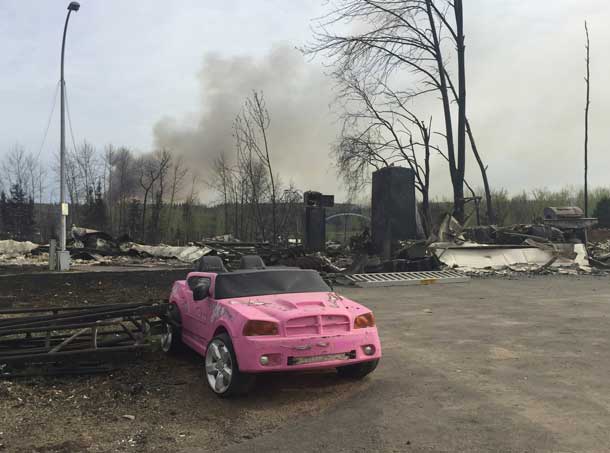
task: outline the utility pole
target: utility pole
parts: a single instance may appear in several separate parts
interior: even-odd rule
[[[61,55],[60,99],[61,112],[60,117],[60,210],[61,208],[60,217],[60,239],[59,250],[57,251],[56,270],[61,271],[69,270],[70,266],[70,255],[66,248],[68,205],[66,202],[65,185],[66,187],[65,176],[65,156],[66,152],[65,147],[65,91],[64,68],[64,60],[66,36],[69,19],[72,11],[78,11],[81,5],[77,2],[73,1],[69,4],[63,33]]]
[[[589,217],[588,206],[588,132],[589,118],[590,96],[590,56],[589,33],[587,23],[585,20],[586,44],[586,74],[585,78],[586,86],[585,122],[584,154],[584,213],[585,217]]]

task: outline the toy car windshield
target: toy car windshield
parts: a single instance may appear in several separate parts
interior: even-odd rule
[[[235,298],[276,294],[316,292],[327,292],[331,290],[316,271],[310,270],[289,269],[275,270],[268,270],[237,271],[232,273],[220,274],[216,277],[215,298],[220,299]]]

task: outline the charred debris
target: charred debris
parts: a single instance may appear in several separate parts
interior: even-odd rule
[[[610,268],[610,234],[604,230],[594,229],[597,219],[586,217],[579,207],[547,207],[537,223],[503,226],[485,225],[468,226],[469,218],[462,225],[448,213],[437,225],[430,225],[420,217],[415,190],[415,176],[411,169],[400,167],[387,167],[372,173],[371,218],[355,213],[334,213],[328,216],[326,211],[334,206],[334,196],[310,191],[303,194],[304,221],[302,238],[283,238],[275,244],[268,242],[243,242],[229,235],[204,239],[181,246],[139,244],[126,237],[114,238],[105,232],[73,227],[68,248],[75,262],[82,265],[133,266],[174,266],[190,268],[204,256],[220,256],[228,269],[237,269],[242,256],[257,255],[261,257],[267,266],[287,266],[319,270],[330,277],[354,274],[384,274],[400,272],[427,272],[451,269],[475,275],[521,272],[546,273],[588,273]],[[0,264],[45,264],[53,253],[48,252],[55,244],[45,245],[7,240],[0,242]],[[326,224],[335,216],[359,215],[366,225],[359,234],[344,237],[344,242],[327,241]]]
[[[167,303],[163,301],[150,301],[141,303],[92,305],[86,306],[64,307],[9,308],[0,310],[0,378],[26,377],[40,375],[85,374],[107,372],[122,364],[131,356],[152,346],[152,335],[159,332],[167,309]]]
[[[74,261],[81,265],[148,267],[165,266],[191,268],[204,256],[220,256],[228,269],[238,269],[241,256],[260,255],[267,266],[286,266],[314,269],[331,277],[352,274],[434,271],[452,269],[474,275],[505,274],[516,272],[549,273],[590,273],[610,269],[610,231],[589,228],[595,224],[595,219],[585,218],[578,207],[545,209],[543,221],[535,224],[502,226],[480,226],[464,227],[448,214],[426,239],[414,214],[414,234],[399,236],[401,220],[392,223],[392,216],[383,211],[379,218],[386,219],[388,224],[372,221],[372,229],[366,228],[343,243],[325,240],[325,220],[324,205],[306,205],[305,241],[276,245],[266,242],[242,242],[228,235],[190,243],[182,246],[138,244],[126,237],[114,238],[104,232],[80,228],[72,228],[69,249]],[[0,241],[0,265],[45,266],[48,261],[49,246],[9,240]],[[377,214],[373,209],[373,221]]]

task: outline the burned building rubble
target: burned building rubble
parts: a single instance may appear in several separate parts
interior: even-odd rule
[[[587,241],[587,230],[596,224],[596,219],[586,218],[578,207],[549,207],[544,209],[544,220],[540,223],[525,225],[513,225],[502,227],[493,225],[464,228],[449,216],[442,222],[438,235],[441,240],[430,245],[438,259],[447,266],[475,273],[520,272],[532,272],[589,273],[593,271],[591,264],[595,264],[595,259],[592,255],[595,245]]]
[[[77,264],[153,266],[160,265],[190,267],[204,256],[213,255],[220,256],[228,269],[238,268],[241,257],[248,255],[260,255],[267,266],[286,266],[313,269],[329,274],[381,274],[407,272],[429,272],[452,269],[474,274],[524,272],[539,272],[586,273],[610,268],[610,235],[589,237],[588,232],[596,224],[596,219],[586,218],[579,207],[546,207],[538,223],[502,226],[492,225],[463,226],[450,215],[446,215],[427,239],[419,224],[412,171],[398,167],[389,167],[374,173],[371,197],[372,213],[369,226],[365,226],[360,233],[344,238],[344,242],[326,240],[326,210],[334,205],[334,196],[314,191],[305,192],[303,200],[304,219],[303,242],[295,240],[277,244],[266,242],[243,242],[231,236],[221,236],[179,246],[162,244],[152,245],[133,242],[126,236],[115,238],[105,232],[77,227],[72,228],[68,248]],[[0,240],[0,265],[44,265],[48,259],[49,246]]]

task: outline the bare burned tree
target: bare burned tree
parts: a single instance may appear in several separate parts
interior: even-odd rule
[[[382,154],[385,148],[378,144],[383,141],[377,135],[373,136],[378,131],[352,132],[344,131],[339,142],[334,148],[334,152],[338,169],[338,173],[346,184],[350,196],[357,194],[366,184],[370,182],[369,173],[372,167],[376,170],[391,165]]]
[[[9,191],[12,186],[18,185],[28,196],[34,196],[35,188],[31,175],[35,168],[36,163],[31,155],[27,153],[24,147],[16,144],[4,156],[0,165],[2,173],[3,186],[7,186],[2,188]]]
[[[267,240],[267,226],[264,209],[264,205],[269,189],[268,176],[264,165],[258,158],[253,148],[249,145],[250,141],[247,135],[247,129],[244,129],[243,118],[238,116],[235,121],[235,133],[237,149],[237,165],[238,171],[242,176],[242,186],[240,189],[240,202],[243,210],[247,208],[248,213],[242,213],[241,217],[240,234],[243,236],[250,236],[256,239]],[[252,226],[247,220],[253,219]]]
[[[231,191],[233,183],[233,171],[230,165],[229,166],[227,155],[223,152],[215,159],[213,164],[214,176],[213,183],[220,195],[223,206],[224,222],[224,230],[228,233],[230,224],[229,217],[230,202],[231,196]]]
[[[468,118],[466,118],[466,131],[468,135],[471,149],[479,167],[481,174],[484,188],[486,203],[486,208],[487,224],[493,225],[497,223],[497,218],[490,186],[487,174],[487,167],[484,163],[480,155],[472,132]]]
[[[83,194],[86,203],[92,203],[93,191],[93,187],[99,176],[98,169],[99,171],[97,156],[95,148],[90,144],[85,141],[84,143],[75,150],[73,155],[75,167],[75,169],[78,173],[79,182],[81,186],[79,192]]]
[[[278,229],[285,245],[289,244],[289,239],[299,237],[299,228],[302,223],[302,206],[303,194],[295,188],[293,184],[290,184],[288,188],[283,191],[279,204],[280,208],[278,213],[279,221]]]
[[[114,226],[113,221],[113,212],[112,208],[113,204],[113,188],[112,184],[113,178],[113,170],[115,163],[116,151],[112,145],[108,145],[106,148],[102,157],[104,169],[103,187],[103,191],[106,196],[106,203],[108,207],[108,222],[111,229]]]
[[[184,229],[183,238],[185,242],[195,239],[197,234],[195,222],[194,221],[193,208],[197,201],[197,190],[199,182],[199,174],[195,172],[191,172],[191,186],[182,206],[182,214]]]
[[[452,172],[452,181],[454,185],[454,193],[456,188],[460,191],[463,199],[463,184],[465,172],[466,107],[466,88],[465,65],[465,52],[463,22],[463,9],[462,0],[453,0],[453,10],[455,18],[455,33],[449,24],[445,24],[453,36],[455,41],[458,60],[458,95],[456,100],[458,104],[458,125],[457,132],[458,138],[457,157],[458,161],[455,176]],[[459,221],[464,222],[464,204],[460,201],[459,206],[456,210]],[[443,71],[447,71],[446,66],[442,66]],[[431,0],[428,0],[428,4],[432,4]],[[439,71],[441,67],[439,64]]]
[[[392,90],[387,83],[376,81],[372,83],[361,80],[352,72],[343,72],[341,82],[342,89],[338,97],[343,101],[345,109],[343,120],[342,138],[335,151],[339,172],[352,192],[357,191],[368,179],[370,169],[396,165],[406,165],[414,172],[416,188],[422,196],[422,213],[426,232],[429,232],[431,222],[429,199],[430,175],[430,158],[433,147],[431,143],[431,118],[427,123],[419,119],[406,102],[410,95]]]
[[[242,112],[236,117],[233,125],[235,141],[237,150],[237,164],[238,172],[245,176],[247,190],[243,193],[249,207],[251,218],[255,218],[256,228],[255,237],[260,236],[262,240],[267,240],[268,229],[265,202],[269,200],[271,205],[271,242],[277,241],[277,185],[271,164],[271,159],[268,136],[270,120],[262,95],[255,91],[251,98],[247,99]],[[239,228],[244,234],[243,228]]]
[[[119,148],[116,152],[113,162],[112,181],[112,191],[111,195],[112,199],[116,200],[118,204],[118,231],[121,232],[127,231],[128,227],[128,217],[127,212],[129,199],[133,196],[137,185],[137,172],[136,168],[137,163],[134,159],[129,149],[125,148]]]
[[[155,184],[165,173],[171,159],[171,155],[165,150],[156,152],[154,156],[144,156],[139,159],[138,164],[139,171],[138,176],[138,182],[143,191],[143,197],[141,223],[141,234],[146,238],[146,215],[148,200],[149,197]]]
[[[30,188],[31,192],[30,196],[40,204],[43,204],[43,197],[46,187],[45,185],[47,177],[47,170],[41,163],[36,160],[33,155],[29,154],[27,158],[27,168],[31,179]]]
[[[149,233],[148,240],[153,243],[158,243],[162,228],[162,211],[165,195],[166,183],[165,185],[166,178],[172,164],[172,155],[169,150],[164,149],[154,154],[155,158],[159,164],[159,175],[154,190],[154,196],[151,217],[148,231]]]
[[[223,234],[232,233],[236,237],[246,238],[241,229],[243,222],[243,214],[247,189],[245,188],[250,186],[250,177],[246,170],[248,166],[231,164],[229,155],[224,151],[213,161],[213,178],[210,185],[219,195],[223,210]],[[238,144],[238,151],[241,149]]]
[[[145,236],[145,224],[147,205],[148,198],[154,184],[158,176],[158,171],[155,160],[146,157],[142,157],[137,161],[137,166],[139,170],[138,178],[138,182],[143,191],[143,204],[140,225],[140,231],[143,236]]]
[[[83,196],[81,180],[81,174],[79,170],[74,151],[67,151],[65,158],[65,180],[71,208],[70,211],[70,219],[73,224],[78,224],[80,219],[79,212],[82,199]]]
[[[469,139],[470,146],[480,171],[484,188],[486,203],[487,224],[497,224],[497,217],[495,212],[493,199],[487,173],[487,167],[484,163],[478,150],[468,117],[465,118],[466,132]],[[450,74],[446,71],[446,77],[454,99],[456,103],[459,97],[459,96],[452,82]],[[472,189],[470,186],[469,189],[472,193]]]
[[[167,217],[166,228],[166,232],[169,232],[171,228],[171,219],[173,216],[175,210],[176,200],[178,195],[182,190],[184,185],[185,179],[188,174],[189,170],[185,165],[183,156],[179,155],[173,159],[173,163],[171,167],[170,194],[169,207],[169,214]]]
[[[346,71],[354,72],[360,80],[373,74],[380,84],[387,84],[393,75],[406,71],[412,74],[417,83],[417,88],[409,95],[413,98],[429,93],[436,93],[441,98],[445,127],[444,138],[454,196],[454,214],[459,221],[464,221],[464,189],[466,134],[467,124],[466,111],[465,51],[463,23],[463,9],[461,0],[339,0],[333,10],[321,20],[315,34],[315,44],[305,51],[311,54],[323,54],[334,62],[334,75],[340,79]],[[450,52],[449,41],[456,47],[458,80],[457,88],[453,94],[445,54]],[[329,30],[339,24],[357,22],[363,25],[364,31],[352,34],[338,34]],[[454,100],[457,105],[457,127],[454,132],[454,120],[452,106]]]
[[[44,221],[48,216],[44,216],[42,211],[43,193],[45,189],[46,169],[33,154],[27,152],[22,145],[14,145],[8,152],[3,155],[0,161],[0,194],[4,200],[8,197],[17,202],[20,207],[10,204],[3,207],[4,211],[0,214],[3,218],[0,227],[0,235],[4,236],[13,234],[15,238],[20,238],[29,240],[38,239],[38,234],[35,235],[34,224],[38,225],[38,231],[42,233]]]
[[[585,78],[586,88],[585,116],[584,133],[584,213],[587,218],[588,216],[588,132],[589,118],[590,96],[590,47],[588,26],[585,20],[586,47],[585,45],[586,53],[586,74]]]
[[[183,187],[185,179],[188,173],[188,169],[185,165],[183,156],[179,156],[174,159],[171,171],[171,178],[170,201],[170,208],[174,207],[176,201],[176,197]]]
[[[271,121],[262,92],[253,91],[252,97],[247,97],[242,115],[242,121],[236,123],[236,127],[241,127],[241,131],[237,136],[241,138],[250,155],[250,159],[255,156],[262,164],[266,170],[268,179],[270,186],[270,197],[272,213],[271,227],[272,231],[272,241],[274,244],[277,240],[278,229],[277,220],[277,196],[276,177],[273,172],[268,133]]]

